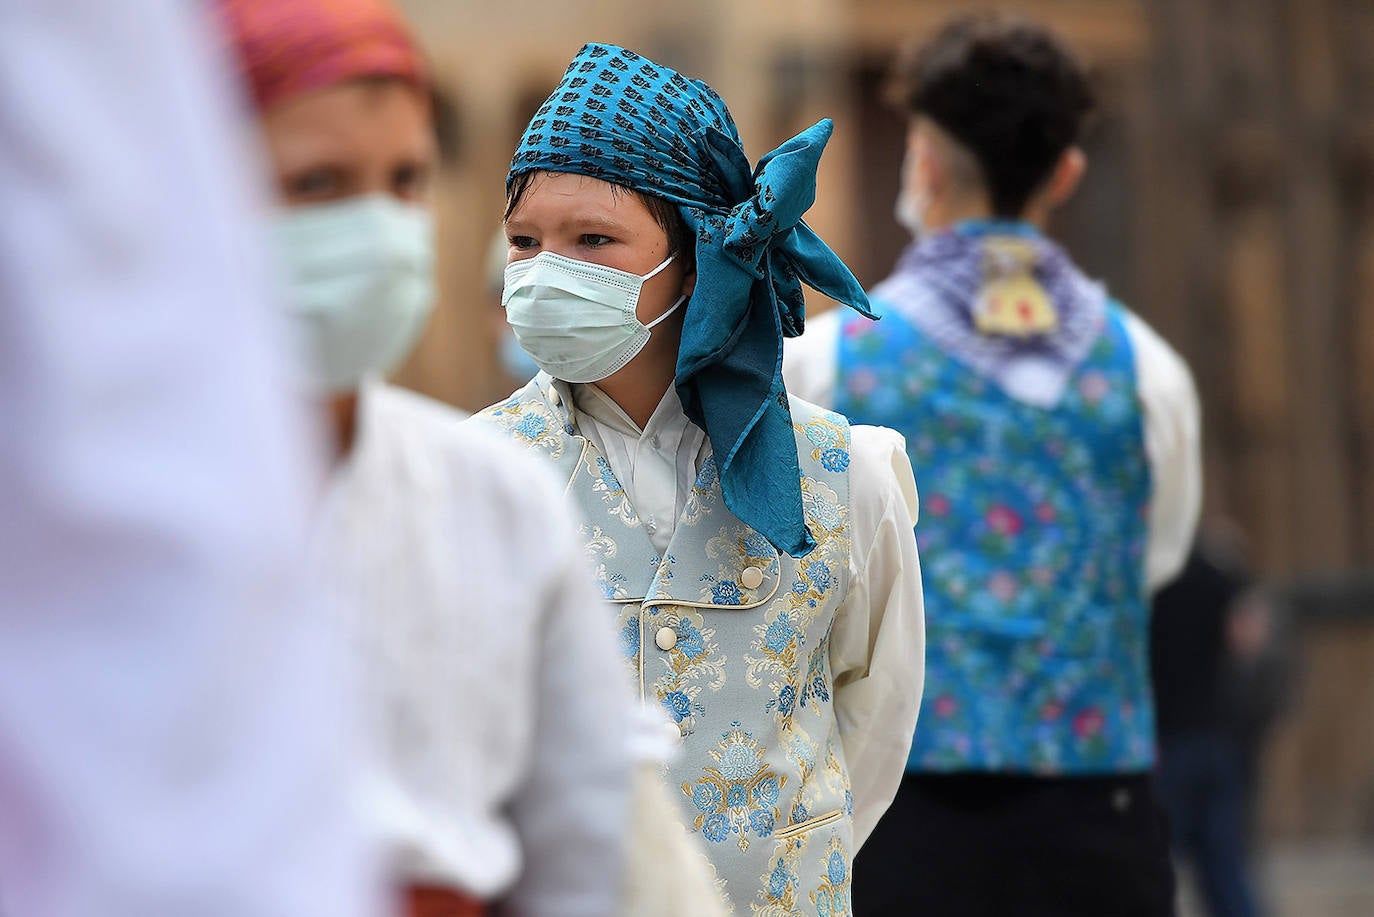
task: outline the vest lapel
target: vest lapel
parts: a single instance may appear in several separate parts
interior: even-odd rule
[[[663,558],[658,553],[608,461],[587,438],[578,433],[567,395],[543,372],[511,399],[484,412],[482,416],[522,443],[549,456],[565,483],[565,492],[577,505],[585,521],[580,529],[603,596],[611,602],[748,610],[770,601],[778,592],[781,570],[778,553],[758,531],[740,521],[725,505],[714,457],[706,458]]]
[[[751,609],[772,600],[779,587],[780,569],[778,553],[761,534],[737,518],[725,505],[714,457],[706,458],[643,605],[670,605],[722,609],[726,608]]]
[[[628,498],[606,459],[592,443],[581,435],[571,434],[569,438],[576,443],[579,457],[568,484],[568,493],[577,503],[586,522],[581,526],[581,533],[586,540],[586,549],[605,599],[617,602],[641,602],[648,594],[661,560]]]
[[[542,373],[505,402],[486,409],[480,417],[506,432],[515,441],[548,456],[565,485],[565,492],[577,505],[584,520],[579,529],[604,599],[620,603],[640,602],[647,594],[659,563],[657,553],[608,462],[588,439],[577,432],[568,397],[547,374]]]

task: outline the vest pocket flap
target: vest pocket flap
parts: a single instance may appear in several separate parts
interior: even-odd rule
[[[774,833],[777,840],[785,840],[834,823],[843,818],[845,813],[841,808],[828,813],[808,819],[788,826]]]

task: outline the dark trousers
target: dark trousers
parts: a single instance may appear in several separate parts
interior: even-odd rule
[[[978,774],[906,775],[892,805],[857,856],[854,867],[853,901],[855,917],[1171,917],[1175,914],[1175,885],[1164,819],[1149,777],[1140,774],[1106,778],[1044,778]]]
[[[1160,753],[1160,789],[1170,820],[1175,846],[1194,871],[1210,917],[1255,917],[1258,910],[1250,872],[1247,846],[1247,775],[1244,756],[1238,743],[1222,734],[1198,734],[1163,738]]]

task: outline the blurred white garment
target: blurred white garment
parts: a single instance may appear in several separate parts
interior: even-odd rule
[[[618,914],[622,917],[727,917],[722,882],[718,887],[714,868],[699,836],[689,832],[668,785],[663,768],[681,754],[678,728],[661,706],[636,706],[630,732],[631,759],[635,762],[630,817],[626,835],[625,891]]]
[[[357,619],[361,658],[368,660],[384,747],[367,802],[380,821],[403,881],[454,887],[482,900],[506,899],[505,913],[554,917],[603,917],[617,912],[630,787],[631,694],[614,650],[614,633],[598,599],[556,484],[537,459],[473,426],[460,424],[462,414],[422,396],[374,381],[361,389],[355,447],[334,476],[319,523],[318,557],[340,608],[350,608]]]
[[[689,833],[684,824],[680,807],[676,804],[658,767],[642,763],[636,770],[627,845],[626,894],[618,914],[624,917],[724,917],[727,913],[722,890],[717,886],[714,867],[708,857],[699,836]]]
[[[254,174],[214,63],[219,59],[185,0],[0,0],[0,598],[0,913],[17,917],[284,917],[373,914],[375,866],[350,798],[355,790],[354,675],[337,630],[299,578],[309,499],[320,483],[303,407],[284,399],[285,356],[261,278],[247,179]]]
[[[1201,505],[1202,483],[1200,436],[1200,404],[1190,371],[1179,355],[1152,329],[1133,313],[1126,312],[1126,332],[1135,356],[1137,386],[1144,419],[1144,436],[1153,485],[1146,560],[1147,580],[1152,591],[1160,588],[1179,574],[1191,545]],[[807,320],[805,334],[788,341],[784,356],[784,378],[787,391],[796,396],[828,408],[834,404],[842,310],[834,309]]]

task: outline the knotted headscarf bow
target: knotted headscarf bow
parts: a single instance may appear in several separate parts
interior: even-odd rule
[[[709,86],[619,47],[589,43],[574,58],[557,88],[531,121],[512,161],[508,186],[522,173],[538,170],[582,174],[673,201],[696,234],[696,284],[687,308],[676,371],[676,389],[689,418],[705,430],[711,441],[727,506],[780,550],[799,557],[816,545],[805,525],[796,442],[781,371],[783,338],[801,334],[805,322],[802,282],[871,318],[867,297],[849,269],[801,219],[815,200],[817,162],[833,130],[830,120],[821,121],[767,154],[752,171],[725,103]]]

